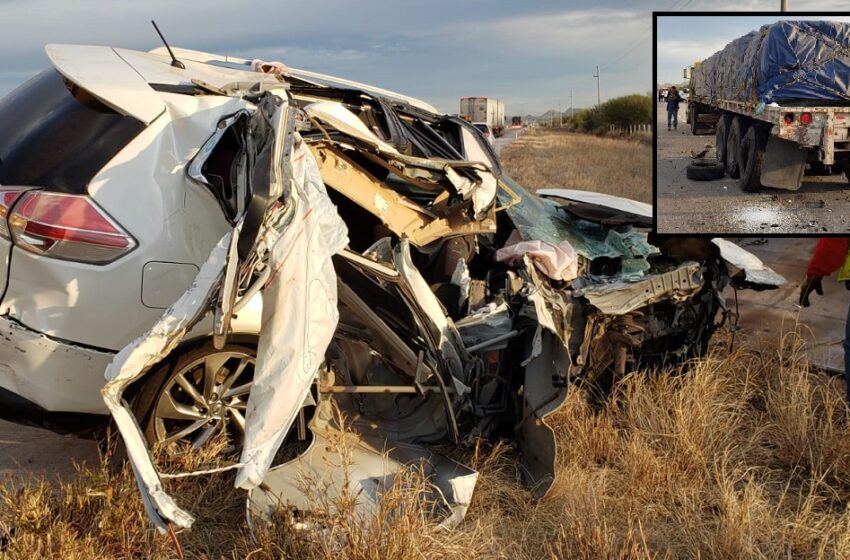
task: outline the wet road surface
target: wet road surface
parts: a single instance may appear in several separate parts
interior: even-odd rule
[[[728,177],[713,181],[692,181],[686,178],[685,169],[691,160],[691,152],[704,149],[707,144],[712,148],[706,157],[714,158],[714,134],[693,136],[685,120],[685,105],[680,106],[678,130],[667,131],[665,105],[658,104],[657,169],[657,201],[658,232],[666,233],[748,234],[753,235],[782,233],[786,234],[815,235],[826,233],[850,233],[850,186],[843,174],[823,177],[806,177],[799,191],[791,191],[763,188],[760,193],[746,193],[740,190],[736,181]]]
[[[798,305],[800,285],[805,276],[810,257],[817,240],[813,238],[763,238],[734,240],[742,247],[755,254],[788,281],[780,289],[757,292],[749,290],[739,292],[740,321],[739,326],[743,335],[757,343],[764,341],[767,347],[774,347],[782,334],[793,331],[797,322],[806,344],[805,349],[809,362],[821,368],[839,372],[843,371],[843,342],[847,314],[850,303],[850,292],[832,276],[823,280],[824,296],[810,295],[811,306],[804,309]],[[734,299],[731,290],[726,302],[734,310]]]

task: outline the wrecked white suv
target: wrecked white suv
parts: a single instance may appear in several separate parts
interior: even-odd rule
[[[345,477],[365,500],[393,481],[387,469],[424,458],[455,521],[464,514],[476,473],[429,450],[428,443],[470,443],[477,437],[505,437],[517,440],[527,482],[539,497],[546,493],[554,477],[555,438],[545,419],[562,405],[572,383],[603,385],[639,365],[684,359],[704,352],[711,334],[726,317],[723,288],[773,288],[784,281],[752,255],[722,239],[661,238],[651,234],[651,206],[595,193],[558,189],[530,193],[505,176],[491,147],[471,125],[408,96],[294,69],[285,77],[252,73],[250,61],[185,50],[144,52],[102,47],[52,46],[47,51],[55,67],[0,103],[0,122],[16,124],[11,135],[0,139],[0,252],[4,260],[0,306],[0,386],[10,398],[24,398],[48,411],[102,413],[105,402],[124,438],[151,518],[161,530],[169,522],[188,527],[193,519],[165,494],[147,450],[150,444],[203,446],[213,435],[226,433],[241,452],[237,485],[250,490],[251,512],[266,512],[284,502],[303,505],[295,480],[299,468],[327,472],[340,464],[324,441],[336,427],[332,407],[342,409],[357,440],[356,475]],[[42,87],[56,118],[39,120],[45,109],[24,110]],[[65,133],[66,140],[53,147],[47,126]],[[300,442],[293,457],[278,453],[287,442]],[[85,117],[99,124],[88,131]]]

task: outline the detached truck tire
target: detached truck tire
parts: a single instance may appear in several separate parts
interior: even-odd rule
[[[746,131],[746,123],[744,118],[736,115],[732,120],[728,135],[726,146],[726,173],[732,178],[738,178],[740,175],[740,168],[738,160],[740,143]]]
[[[725,169],[723,165],[707,158],[702,160],[696,160],[686,167],[686,175],[688,179],[699,181],[709,181],[723,178],[725,173]]]
[[[738,162],[740,170],[739,185],[742,190],[746,192],[758,192],[761,187],[761,172],[767,141],[767,134],[760,126],[750,126],[741,140],[738,152]]]

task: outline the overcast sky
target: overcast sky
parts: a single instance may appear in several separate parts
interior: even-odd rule
[[[595,64],[600,64],[602,99],[652,89],[652,10],[685,9],[776,9],[780,0],[342,0],[182,1],[151,0],[128,2],[97,0],[0,0],[0,96],[48,65],[42,49],[46,43],[98,44],[143,49],[160,46],[149,20],[155,18],[172,45],[224,54],[284,60],[287,64],[378,85],[427,100],[446,112],[458,112],[457,98],[464,95],[487,95],[505,100],[508,114],[540,113],[550,108],[568,108],[571,88],[577,108],[596,104]],[[838,9],[848,2],[836,0],[788,0],[794,9]]]
[[[736,15],[732,16],[675,16],[658,18],[657,51],[658,64],[657,69],[659,83],[678,83],[683,81],[683,69],[696,61],[705,59],[720,50],[733,40],[766,24],[773,23],[781,19],[850,21],[850,17],[819,15],[765,16],[755,16]],[[794,0],[789,2],[795,4]]]

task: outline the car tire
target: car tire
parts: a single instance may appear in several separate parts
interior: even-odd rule
[[[717,123],[715,134],[715,145],[716,159],[717,163],[725,167],[727,159],[728,134],[731,126],[732,116],[722,113]]]
[[[740,174],[740,167],[738,161],[740,142],[746,132],[746,124],[745,119],[739,116],[735,116],[732,120],[728,135],[726,146],[726,173],[732,178],[737,179]]]
[[[739,186],[745,192],[758,192],[762,186],[760,180],[761,170],[765,149],[767,142],[767,134],[760,126],[750,126],[741,140],[738,152],[738,161],[740,169]]]
[[[699,181],[707,181],[716,180],[724,177],[725,173],[725,166],[713,160],[707,159],[694,160],[686,169],[686,175],[688,179]]]
[[[215,348],[211,340],[201,345],[178,354],[154,369],[144,381],[134,401],[133,410],[150,448],[157,446],[164,447],[167,453],[178,452],[180,444],[189,444],[195,449],[200,448],[215,436],[226,432],[228,444],[223,453],[229,459],[241,451],[246,405],[256,357],[256,348],[247,345],[229,344],[220,349]]]

